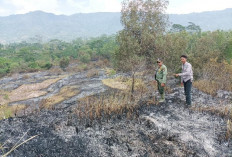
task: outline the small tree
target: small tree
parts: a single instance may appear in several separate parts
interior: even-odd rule
[[[200,26],[199,26],[192,22],[189,22],[189,24],[186,28],[188,32],[192,33],[196,33],[200,35],[201,34],[201,30]]]
[[[124,0],[122,4],[121,17],[121,22],[124,28],[118,33],[117,40],[119,47],[115,54],[115,64],[119,70],[127,71],[131,72],[132,80],[134,80],[135,74],[136,71],[140,70],[145,61],[147,67],[150,67],[153,59],[157,51],[156,48],[156,39],[162,36],[165,30],[167,21],[167,17],[164,13],[167,7],[168,2],[164,0]],[[134,90],[134,81],[132,81],[132,94]]]
[[[174,33],[177,32],[181,32],[186,30],[187,29],[183,26],[179,24],[173,24],[171,30],[170,31]]]
[[[145,57],[148,68],[152,63],[152,59],[155,55],[156,51],[156,40],[161,36],[162,36],[165,30],[167,22],[167,17],[165,13],[165,11],[167,7],[168,2],[165,0],[132,0],[134,1],[128,0],[124,0],[122,4],[121,18],[121,22],[124,27],[124,28],[119,35],[126,35],[133,40],[133,44],[136,44],[139,49],[138,51],[133,50],[137,55]]]

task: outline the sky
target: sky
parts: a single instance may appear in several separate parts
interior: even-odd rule
[[[6,16],[14,14],[22,14],[34,11],[40,10],[46,12],[53,13],[58,15],[62,14],[67,15],[71,15],[77,13],[103,12],[120,12],[122,0],[0,0],[0,16]],[[228,8],[232,8],[232,0],[169,0],[169,5],[166,13],[173,14],[185,14],[195,12],[199,12],[217,10],[222,10]]]

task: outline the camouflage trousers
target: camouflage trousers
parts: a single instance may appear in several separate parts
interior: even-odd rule
[[[161,95],[165,93],[165,87],[162,87],[160,82],[156,82],[158,83],[158,90]]]

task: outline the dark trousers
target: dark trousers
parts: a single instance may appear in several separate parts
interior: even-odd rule
[[[186,98],[186,101],[187,105],[191,105],[191,92],[192,84],[191,80],[189,80],[185,82],[183,80],[184,86],[184,90]]]

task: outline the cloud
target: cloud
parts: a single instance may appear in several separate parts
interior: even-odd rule
[[[173,13],[182,14],[196,12],[210,11],[217,10],[222,10],[226,8],[232,8],[232,1],[230,0],[169,0],[169,5],[167,13]]]
[[[100,12],[119,12],[121,7],[121,1],[123,0],[48,0],[1,0],[0,3],[0,16],[5,16],[11,14],[21,14],[26,13],[32,11],[40,10],[42,11],[49,12],[57,14],[63,14],[70,15],[75,13],[79,13]]]
[[[71,14],[79,12],[83,13],[96,12],[119,12],[121,9],[121,4],[120,0],[68,0],[64,1],[60,0],[60,4],[61,3],[67,7],[63,8],[60,8],[60,9],[65,11],[66,13]],[[67,11],[66,8],[69,8]]]

